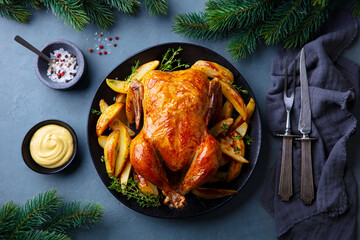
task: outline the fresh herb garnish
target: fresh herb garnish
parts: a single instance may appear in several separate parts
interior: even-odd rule
[[[102,112],[95,109],[91,109],[91,113],[97,115],[101,115]]]
[[[253,142],[253,140],[247,133],[244,137],[246,144],[247,145],[251,145]]]
[[[167,51],[164,55],[159,67],[159,70],[164,71],[174,71],[175,69],[182,68],[187,68],[190,66],[187,64],[182,64],[180,58],[174,58],[183,50],[180,46],[177,50],[170,48]]]
[[[160,196],[155,196],[151,194],[145,194],[141,192],[137,185],[137,181],[135,181],[130,177],[126,185],[124,184],[120,184],[120,183],[119,179],[112,176],[108,176],[113,180],[112,182],[108,188],[116,191],[120,193],[124,196],[127,197],[128,200],[132,198],[136,199],[137,203],[142,207],[159,207],[160,205]]]
[[[225,123],[222,124],[222,128],[225,132],[226,131],[229,129],[229,124]]]
[[[244,138],[240,135],[233,135],[232,138],[235,139],[241,139]]]
[[[248,91],[244,89],[243,88],[242,86],[238,86],[233,82],[232,81],[231,86],[239,92],[242,92],[244,94],[248,94]]]
[[[135,61],[135,65],[131,67],[131,74],[125,78],[125,81],[128,81],[138,72],[136,71],[140,64],[140,62],[141,61],[137,60]]]
[[[240,153],[241,149],[242,148],[236,147],[234,149],[235,154],[236,153]]]
[[[100,161],[104,163],[105,161],[105,159],[103,155],[100,159]]]

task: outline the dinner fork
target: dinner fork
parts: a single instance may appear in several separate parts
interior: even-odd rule
[[[295,90],[296,72],[297,60],[294,61],[293,70],[293,76],[288,90],[288,59],[286,59],[285,74],[283,94],[283,99],[285,107],[286,113],[286,119],[285,134],[279,134],[277,135],[283,137],[282,155],[279,186],[278,193],[283,201],[289,201],[289,200],[293,193],[292,172],[292,152],[293,138],[298,136],[291,134],[291,124],[290,113],[292,109],[294,101]]]

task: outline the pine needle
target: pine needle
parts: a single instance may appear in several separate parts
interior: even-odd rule
[[[83,5],[81,0],[39,0],[49,9],[51,9],[54,14],[58,17],[64,20],[64,22],[72,26],[75,30],[80,31],[89,23],[89,19],[85,12],[83,8]]]
[[[21,209],[21,213],[17,221],[17,227],[9,239],[18,238],[22,238],[22,235],[27,231],[34,229],[41,224],[47,221],[50,217],[50,215],[57,211],[57,210],[61,205],[62,199],[56,194],[56,190],[50,190],[46,192],[38,194],[33,198],[29,200],[23,205]]]
[[[71,238],[64,234],[59,234],[57,233],[40,230],[32,230],[27,232],[26,232],[23,237],[23,239],[30,240],[71,240]]]
[[[360,0],[354,0],[350,1],[352,2],[353,11],[352,9],[353,15],[358,16],[360,16]]]
[[[16,218],[17,218],[18,215],[20,211],[20,208],[11,201],[12,202],[5,203],[0,210],[0,239],[5,239],[9,238],[11,234],[14,230],[16,227],[16,222],[12,220]]]
[[[140,2],[136,0],[101,0],[105,3],[112,8],[118,9],[117,10],[127,14],[133,14],[135,13],[137,8],[140,6]]]
[[[10,20],[14,20],[20,23],[27,23],[29,20],[32,14],[23,6],[18,4],[9,3],[4,1],[5,2],[0,3],[0,17],[4,17],[10,19]]]
[[[235,30],[247,28],[259,21],[263,21],[272,11],[274,5],[273,1],[265,0],[231,0],[233,1],[225,0],[212,0],[206,3],[206,11],[207,19],[210,24],[210,29],[214,31],[218,31],[228,33]]]
[[[67,230],[77,228],[85,228],[85,229],[89,228],[89,224],[98,222],[102,217],[103,213],[103,209],[99,204],[93,203],[88,202],[84,204],[78,201],[65,204],[61,212],[56,215],[47,226],[44,226],[44,230],[51,232],[61,233],[65,234]]]
[[[21,2],[26,6],[24,7],[31,8],[38,10],[42,8],[43,6],[39,0],[22,0]]]
[[[84,11],[91,20],[98,28],[105,30],[109,29],[115,22],[113,14],[110,9],[110,8],[105,5],[97,0],[83,0]]]
[[[172,26],[172,30],[176,33],[183,36],[190,38],[204,40],[216,40],[224,37],[224,34],[214,31],[210,30],[210,25],[206,19],[206,15],[203,11],[198,13],[183,13],[174,18],[176,22],[174,26]]]
[[[150,16],[161,15],[159,14],[166,15],[167,15],[168,5],[166,1],[164,0],[144,0],[144,2],[145,8],[150,15]]]
[[[233,38],[231,38],[227,46],[227,52],[231,53],[233,57],[234,61],[244,58],[249,54],[250,54],[255,51],[256,48],[259,41],[259,39],[257,27],[259,25],[254,25],[254,26],[250,28],[247,30],[240,31],[239,33],[235,34]]]

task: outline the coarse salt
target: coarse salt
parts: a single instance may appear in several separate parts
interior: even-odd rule
[[[56,61],[51,61],[51,63],[49,63],[49,66],[47,71],[47,75],[52,81],[61,83],[68,82],[74,78],[77,72],[78,66],[75,55],[71,54],[67,51],[66,52],[63,48],[59,48],[61,49],[56,50],[52,53],[50,53],[50,59]]]

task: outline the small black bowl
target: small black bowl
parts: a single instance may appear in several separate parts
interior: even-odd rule
[[[22,145],[22,155],[23,159],[27,166],[33,170],[34,171],[39,173],[46,174],[56,173],[66,168],[72,162],[76,155],[78,146],[77,137],[75,132],[67,123],[57,120],[47,120],[37,124],[29,130],[25,137],[24,137]],[[40,165],[35,162],[32,157],[30,151],[30,142],[32,138],[32,137],[37,130],[41,127],[52,124],[58,125],[67,129],[70,133],[73,139],[73,152],[69,160],[61,166],[60,166],[56,168],[47,168]]]
[[[61,83],[63,82],[56,82],[51,80],[47,75],[47,70],[49,66],[47,61],[40,57],[36,56],[35,66],[35,70],[36,74],[40,81],[50,88],[62,90],[70,89],[77,84],[82,77],[85,69],[85,60],[83,55],[79,48],[72,43],[68,41],[64,40],[54,40],[44,45],[40,50],[46,55],[50,57],[50,53],[61,48],[76,56],[76,61],[78,65],[78,70],[74,78],[67,82]]]

